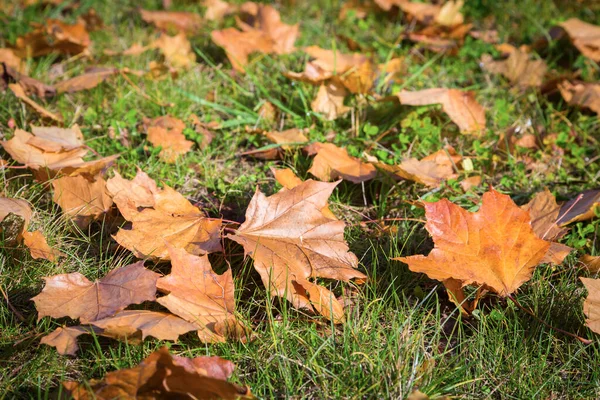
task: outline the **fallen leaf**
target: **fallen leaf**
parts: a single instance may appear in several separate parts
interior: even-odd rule
[[[84,229],[88,227],[91,222],[98,219],[104,214],[108,212],[113,203],[106,186],[106,182],[102,176],[98,176],[89,179],[83,176],[79,175],[74,177],[67,176],[56,179],[51,182],[54,189],[53,197],[53,201],[60,206],[64,214],[68,216],[80,229]]]
[[[564,81],[557,85],[564,100],[571,105],[575,105],[592,110],[597,114],[600,115],[600,84],[589,83],[585,82],[578,82],[572,83],[568,81]]]
[[[158,48],[165,58],[166,64],[176,69],[188,69],[195,64],[196,58],[191,46],[191,44],[183,32],[181,32],[175,36],[171,36],[165,33],[161,34],[161,36],[153,42],[152,47]]]
[[[213,42],[224,49],[229,60],[235,70],[244,73],[245,71],[244,67],[248,64],[248,58],[251,53],[258,52],[267,54],[272,52],[272,41],[267,38],[262,32],[242,32],[234,28],[227,28],[223,30],[216,30],[211,32],[211,37]]]
[[[267,138],[274,143],[282,145],[283,150],[290,150],[291,148],[290,144],[302,144],[308,142],[308,138],[304,134],[303,130],[296,128],[286,130],[282,131],[269,131],[264,133]]]
[[[171,355],[165,346],[152,353],[137,366],[129,369],[123,369],[108,373],[103,380],[92,380],[83,384],[71,381],[64,382],[63,385],[75,400],[143,399],[190,398],[197,399],[239,399],[240,397],[253,399],[249,389],[227,382],[224,378],[228,378],[234,370],[234,364],[218,357],[199,357],[191,359]]]
[[[408,264],[410,271],[426,273],[430,278],[442,281],[452,278],[461,281],[462,286],[469,285],[480,285],[502,296],[507,296],[516,291],[522,284],[530,279],[535,268],[539,264],[550,247],[550,242],[539,239],[531,227],[529,213],[516,206],[509,196],[501,194],[492,189],[484,194],[480,210],[474,213],[469,212],[445,199],[432,203],[425,204],[427,222],[426,229],[432,236],[435,246],[428,256],[419,255],[397,258]]]
[[[428,25],[434,23],[444,26],[452,27],[453,26],[462,24],[464,22],[464,18],[460,11],[464,2],[460,0],[455,1],[449,0],[442,6],[424,3],[419,3],[407,1],[398,1],[394,3],[404,12],[408,14],[413,18],[420,22]]]
[[[401,3],[403,3],[407,1],[408,0],[373,0],[382,10],[386,11],[390,11],[394,6],[399,7]]]
[[[407,159],[397,166],[385,166],[384,169],[389,171],[402,178],[426,185],[433,188],[438,187],[446,180],[457,177],[455,169],[462,158],[451,146],[446,150],[441,150],[426,157],[421,160],[414,158]]]
[[[39,114],[44,118],[52,119],[57,122],[62,123],[63,121],[62,117],[49,111],[28,97],[23,88],[18,82],[14,84],[9,84],[8,86],[15,96],[21,100],[35,110]]]
[[[529,87],[540,87],[547,70],[547,65],[542,59],[531,59],[530,54],[519,49],[511,52],[506,60],[500,60],[496,61],[489,55],[482,56],[481,62],[484,69],[493,74],[500,74],[507,78],[513,84],[524,88]]]
[[[139,304],[145,301],[155,301],[156,289],[156,282],[160,275],[143,267],[143,260],[134,264],[112,270],[103,278],[94,282],[89,281],[85,276],[78,272],[56,275],[44,278],[46,283],[42,292],[33,298],[38,312],[38,321],[47,316],[55,318],[69,317],[73,319],[79,319],[82,324],[100,320],[113,315],[131,304]]]
[[[238,7],[221,0],[203,0],[203,6],[207,8],[203,18],[210,21],[220,21],[226,16],[234,13],[238,11]]]
[[[574,222],[589,220],[595,217],[597,211],[600,207],[600,190],[588,190],[581,193],[574,198],[568,201],[562,205],[556,223],[562,227]]]
[[[17,55],[22,58],[43,56],[52,53],[76,55],[87,50],[91,43],[89,35],[84,24],[81,22],[71,25],[55,19],[48,19],[44,25],[36,24],[34,30],[16,39],[16,47]]]
[[[416,91],[402,91],[396,94],[401,104],[417,106],[436,104],[441,104],[443,110],[458,127],[462,133],[466,133],[479,132],[485,128],[485,110],[475,99],[475,93],[471,91],[464,91],[456,89],[451,89],[438,88]]]
[[[23,66],[21,58],[15,53],[15,50],[8,48],[0,48],[0,63],[4,64],[6,68],[7,66],[13,69],[17,72],[22,72]]]
[[[265,121],[270,123],[274,123],[277,120],[278,112],[277,108],[271,103],[267,101],[267,102],[263,103],[258,112],[260,118]]]
[[[226,338],[238,331],[244,333],[244,328],[236,320],[234,315],[235,309],[234,289],[231,268],[219,276],[214,272],[207,256],[198,256],[187,253],[184,249],[177,249],[167,244],[172,266],[171,274],[160,278],[157,283],[158,290],[169,294],[156,300],[162,305],[175,314],[194,325],[200,339],[205,343],[220,342],[225,342]],[[227,332],[233,326],[235,331]]]
[[[584,22],[576,18],[572,18],[560,24],[559,24],[567,33],[575,47],[586,57],[594,61],[599,62],[600,60],[600,26],[595,25]]]
[[[27,95],[34,95],[41,98],[46,97],[52,97],[56,95],[57,91],[55,87],[50,85],[47,85],[40,81],[20,73],[16,70],[6,64],[2,64],[3,66],[4,72],[2,76],[5,78],[9,78],[6,83],[10,83],[13,81],[19,84],[23,89]]]
[[[146,22],[152,24],[157,28],[163,30],[176,30],[190,34],[194,34],[198,32],[202,26],[202,19],[200,15],[188,12],[166,11],[152,11],[141,9],[139,11],[142,19]]]
[[[586,324],[594,333],[600,333],[600,279],[595,279],[580,277],[580,279],[588,291],[588,295],[584,302],[583,307],[584,314],[587,315]]]
[[[93,68],[87,71],[83,74],[60,82],[55,85],[57,92],[62,93],[66,92],[71,93],[94,88],[111,77],[119,73],[118,69],[114,68],[96,67],[98,68]]]
[[[105,28],[104,22],[102,19],[93,8],[89,8],[85,13],[80,15],[77,21],[83,23],[85,27],[89,32],[101,30],[101,29]]]
[[[349,156],[346,149],[338,147],[330,143],[319,143],[318,142],[310,145],[305,148],[309,155],[315,155],[312,165],[308,172],[322,181],[331,181],[340,178],[355,183],[360,183],[374,178],[378,174],[376,169],[371,163],[362,163],[359,159]]]
[[[88,326],[75,326],[69,327],[63,326],[65,327],[59,327],[49,334],[41,338],[40,343],[56,348],[57,352],[62,355],[75,355],[79,348],[77,338],[83,334],[100,333],[99,329]]]
[[[193,146],[193,142],[186,139],[183,133],[185,127],[185,123],[179,119],[169,116],[163,116],[154,119],[149,123],[147,129],[148,141],[157,147],[163,147],[159,155],[162,160],[169,163],[175,163],[178,158],[190,151],[191,147]]]
[[[70,128],[50,127],[41,127],[31,126],[32,136],[27,140],[27,144],[38,148],[46,152],[53,152],[55,153],[77,149],[84,147],[83,135],[78,125],[76,124]]]
[[[356,256],[350,252],[343,236],[345,222],[328,218],[323,215],[322,209],[327,206],[327,200],[337,184],[309,180],[289,190],[285,189],[269,197],[257,190],[246,211],[246,220],[235,233],[226,237],[242,245],[246,255],[253,257],[255,269],[259,272],[265,285],[272,295],[286,298],[297,308],[314,309],[335,322],[343,322],[344,316],[335,296],[324,288],[315,288],[315,283],[308,281],[309,278],[324,278],[348,281],[354,278],[361,280],[366,279],[365,275],[355,269],[358,263]]]
[[[321,85],[314,100],[311,103],[311,109],[317,113],[323,114],[324,118],[328,120],[334,120],[350,111],[352,109],[344,105],[344,99],[347,93],[345,87],[335,82],[330,82]]]
[[[23,223],[21,231],[19,234],[27,229],[28,226],[33,214],[30,204],[26,200],[20,199],[10,198],[4,197],[0,197],[0,222],[2,222],[10,213],[18,215],[23,219]]]
[[[64,255],[63,253],[50,247],[47,242],[43,234],[38,230],[32,232],[24,232],[23,235],[24,243],[29,249],[31,255],[33,259],[45,259],[54,262],[59,257]]]
[[[579,260],[580,262],[584,264],[585,268],[591,273],[597,273],[600,269],[600,256],[583,255]]]
[[[220,237],[221,219],[207,219],[203,213],[180,194],[168,186],[161,190],[157,188],[155,183],[144,173],[139,170],[136,178],[131,181],[125,180],[117,173],[107,183],[107,188],[119,210],[126,220],[132,223],[131,229],[121,228],[113,238],[122,246],[133,252],[136,257],[141,258],[149,257],[162,260],[169,260],[169,253],[165,243],[167,242],[174,247],[184,249],[193,254],[204,254],[221,250]]]

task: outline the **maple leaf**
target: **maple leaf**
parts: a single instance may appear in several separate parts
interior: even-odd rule
[[[55,87],[44,83],[36,79],[30,77],[19,72],[9,65],[3,63],[2,65],[4,70],[2,76],[6,84],[10,83],[13,81],[19,84],[27,95],[34,95],[41,98],[46,97],[52,97],[56,95],[57,91]],[[1,48],[0,50],[0,62],[2,57]]]
[[[453,122],[457,124],[461,132],[465,133],[482,131],[485,127],[485,109],[476,101],[474,92],[454,89],[437,88],[411,92],[404,90],[396,94],[401,104],[417,106],[436,104],[441,104],[443,110],[450,118]]]
[[[87,323],[99,320],[112,315],[132,304],[137,304],[147,301],[155,300],[156,284],[159,275],[145,268],[142,261],[112,270],[103,278],[92,283],[84,276],[78,272],[66,274],[61,274],[44,278],[46,284],[42,292],[33,298],[38,312],[38,321],[46,316],[57,318],[68,316],[73,319],[79,318],[81,323]]]
[[[15,70],[15,72],[23,72],[23,64],[21,58],[16,54],[15,50],[8,48],[0,48],[0,64],[3,64],[6,75],[8,68]]]
[[[60,82],[55,85],[57,93],[63,93],[67,92],[71,93],[94,88],[111,77],[119,73],[119,69],[107,67],[96,67],[87,70],[84,74]]]
[[[239,386],[226,381],[233,371],[234,367],[233,363],[218,357],[199,357],[191,359],[171,355],[165,346],[148,356],[137,367],[109,372],[103,380],[92,380],[88,383],[82,384],[71,381],[62,383],[75,400],[82,400],[143,399],[185,398],[204,399],[223,399],[254,398],[248,388]]]
[[[177,36],[171,36],[164,33],[152,43],[150,47],[158,48],[163,55],[167,64],[168,65],[176,69],[187,69],[192,67],[196,63],[196,58],[192,50],[191,44],[183,32],[180,32]]]
[[[234,290],[232,274],[230,269],[221,275],[217,275],[213,270],[207,256],[200,257],[188,253],[182,249],[177,249],[167,244],[172,266],[171,274],[158,280],[157,286],[160,291],[168,293],[165,297],[158,298],[158,302],[175,314],[194,324],[200,339],[204,342],[224,342],[228,335],[240,333],[244,335],[244,327],[236,321],[234,314],[235,308]]]
[[[534,269],[543,259],[551,243],[538,238],[530,225],[529,213],[516,206],[509,196],[501,194],[492,189],[484,194],[479,212],[471,213],[445,199],[432,203],[425,204],[427,222],[426,228],[432,236],[435,246],[428,256],[419,255],[397,258],[408,264],[410,270],[427,274],[430,278],[442,281],[449,279],[460,280],[462,285],[481,285],[502,296],[510,295],[531,278]]]
[[[372,179],[376,176],[377,172],[376,168],[370,163],[362,163],[359,159],[349,156],[347,152],[344,148],[340,148],[330,143],[321,143],[317,142],[310,145],[305,148],[309,155],[315,155],[312,165],[308,172],[323,181],[331,181],[340,178],[355,183],[360,183]]]
[[[583,306],[583,311],[587,317],[586,324],[591,330],[597,333],[600,333],[600,279],[595,279],[580,277],[580,279],[588,291],[588,295]]]
[[[556,221],[559,226],[565,226],[571,223],[575,222],[588,220],[594,218],[598,209],[600,208],[600,190],[588,190],[579,194],[579,195],[563,204],[560,210]]]
[[[453,1],[448,1],[442,6],[431,4],[406,1],[400,1],[395,3],[401,10],[420,22],[427,24],[436,23],[443,26],[449,26],[449,27],[462,24],[464,20],[464,16],[459,12],[463,5],[463,0]]]
[[[192,254],[204,254],[221,250],[220,239],[221,220],[209,220],[198,208],[194,206],[178,192],[167,186],[160,191],[154,181],[140,170],[133,181],[124,180],[118,173],[106,183],[108,190],[124,218],[132,223],[131,229],[120,229],[114,237],[119,244],[131,251],[139,258],[151,257],[156,259],[169,260],[169,255],[165,242],[177,248],[184,248]]]
[[[57,250],[50,247],[41,231],[37,230],[33,232],[24,232],[22,236],[23,236],[24,243],[29,249],[31,255],[33,259],[45,259],[54,262],[58,257],[66,255],[61,252]]]
[[[141,9],[139,11],[142,19],[146,22],[152,24],[159,29],[164,30],[169,30],[173,29],[190,34],[197,33],[202,25],[202,18],[197,14],[187,12],[167,11],[152,11]]]
[[[367,279],[365,275],[355,269],[358,263],[356,256],[350,252],[343,236],[345,222],[325,217],[322,211],[327,205],[327,200],[338,183],[330,183],[308,180],[293,188],[283,190],[269,197],[257,190],[246,211],[246,220],[235,233],[226,237],[242,245],[246,254],[253,258],[255,268],[260,274],[264,284],[273,295],[286,298],[297,308],[314,309],[335,322],[341,322],[344,318],[341,306],[333,294],[325,288],[320,288],[308,278],[326,278],[347,281],[356,278],[360,280]]]
[[[34,101],[29,97],[28,97],[20,83],[16,83],[7,85],[14,95],[25,103],[33,109],[44,118],[53,120],[57,122],[62,123],[64,119],[60,115],[52,113],[45,108]]]
[[[343,104],[347,91],[342,85],[334,82],[329,82],[326,84],[321,85],[314,100],[311,103],[311,108],[314,112],[319,113],[324,115],[325,119],[330,120],[334,120],[350,111],[352,109]]]
[[[210,21],[220,21],[226,16],[234,13],[238,10],[237,6],[233,5],[221,0],[203,0],[203,6],[207,8],[203,18]]]
[[[574,46],[586,57],[594,61],[599,62],[600,60],[600,26],[595,25],[584,22],[576,18],[572,18],[560,24],[560,26],[565,30]]]
[[[530,59],[529,53],[516,48],[510,52],[508,58],[505,60],[494,61],[490,55],[486,55],[482,56],[481,62],[484,69],[494,74],[500,74],[506,77],[511,83],[524,88],[529,87],[538,87],[542,85],[547,69],[547,65],[543,60]]]
[[[575,105],[592,110],[597,114],[600,115],[600,84],[584,82],[576,82],[572,83],[568,81],[564,81],[557,85],[564,100],[571,105]]]
[[[33,213],[30,205],[26,200],[4,197],[0,197],[0,222],[4,221],[6,217],[12,214],[19,216],[20,220],[14,233],[10,233],[5,231],[4,227],[0,225],[0,231],[3,235],[3,240],[9,242],[16,241],[27,228],[31,220]],[[9,240],[9,237],[14,237],[14,240]]]
[[[82,22],[71,25],[65,23],[59,20],[52,19],[48,19],[44,25],[39,24],[35,24],[35,29],[23,36],[16,39],[16,46],[17,54],[22,58],[43,56],[54,52],[64,54],[69,54],[73,55],[81,53],[87,49],[91,43],[90,36]]]
[[[57,352],[62,355],[75,355],[79,348],[77,338],[83,334],[100,333],[101,329],[88,326],[78,326],[66,327],[67,326],[57,328],[49,334],[41,338],[40,343],[56,348]]]
[[[590,273],[597,273],[600,269],[600,256],[583,255],[579,260]]]
[[[185,139],[183,132],[185,128],[185,123],[179,119],[169,116],[162,116],[154,119],[147,124],[147,129],[148,141],[154,145],[163,147],[159,155],[162,160],[169,163],[173,163],[182,155],[188,153],[194,143]]]

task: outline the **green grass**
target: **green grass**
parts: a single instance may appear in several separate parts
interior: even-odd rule
[[[588,276],[577,261],[579,254],[600,254],[598,220],[575,224],[563,242],[578,249],[560,266],[541,266],[517,294],[518,301],[547,323],[593,340],[588,346],[544,326],[508,301],[489,294],[470,318],[462,317],[448,300],[442,285],[412,272],[391,257],[427,253],[433,246],[421,223],[413,221],[389,222],[397,229],[382,231],[373,224],[359,225],[364,218],[424,218],[423,211],[408,202],[445,198],[472,210],[489,185],[512,196],[519,205],[528,201],[532,194],[547,186],[563,201],[579,191],[599,187],[599,126],[597,117],[532,91],[518,92],[501,77],[485,74],[477,64],[482,53],[496,53],[492,46],[469,38],[457,56],[414,55],[411,42],[395,43],[403,28],[400,16],[370,15],[364,20],[338,21],[339,2],[323,0],[276,5],[286,23],[301,22],[301,36],[296,46],[313,45],[349,51],[341,36],[352,37],[381,63],[392,57],[405,56],[408,74],[392,85],[377,85],[377,93],[384,96],[400,90],[445,87],[472,89],[487,110],[488,131],[481,139],[461,135],[439,107],[403,107],[392,104],[349,100],[359,118],[326,121],[309,109],[317,88],[284,78],[283,70],[301,71],[307,58],[302,52],[276,57],[254,55],[246,75],[233,75],[223,51],[210,42],[210,30],[235,24],[231,17],[222,24],[209,23],[191,39],[199,65],[174,80],[155,81],[133,78],[146,94],[173,107],[166,108],[144,98],[121,76],[86,92],[58,96],[44,104],[62,113],[67,124],[80,123],[88,145],[101,155],[121,154],[115,168],[130,179],[138,167],[158,181],[174,187],[212,216],[243,222],[245,209],[257,186],[270,195],[278,189],[269,171],[270,165],[289,166],[305,179],[311,162],[300,150],[288,152],[278,163],[240,157],[238,153],[269,144],[258,135],[245,133],[245,125],[274,129],[257,115],[260,107],[267,100],[284,110],[283,128],[308,128],[310,140],[323,141],[330,131],[337,133],[333,142],[359,157],[366,148],[383,162],[396,163],[409,153],[420,158],[448,143],[473,160],[474,172],[484,177],[484,185],[466,195],[454,180],[434,191],[409,182],[393,182],[381,177],[362,186],[342,182],[331,198],[333,212],[348,223],[346,238],[370,281],[361,287],[331,282],[334,292],[351,298],[346,324],[336,327],[268,296],[249,260],[243,260],[241,247],[226,241],[228,256],[211,255],[211,262],[218,271],[230,263],[233,269],[239,318],[252,324],[256,338],[248,343],[203,344],[191,333],[175,344],[149,339],[139,346],[102,338],[82,337],[77,357],[62,357],[52,348],[39,344],[39,338],[71,320],[38,320],[31,298],[40,292],[44,276],[79,271],[91,280],[104,276],[109,270],[135,261],[130,253],[117,247],[110,235],[118,228],[102,220],[83,232],[74,230],[51,199],[51,194],[24,169],[0,169],[3,196],[26,198],[35,206],[34,228],[43,230],[50,243],[68,255],[56,263],[31,259],[21,247],[0,249],[0,285],[23,320],[0,298],[0,398],[54,398],[61,381],[97,378],[114,369],[134,366],[152,351],[166,344],[180,356],[218,355],[238,364],[233,380],[248,385],[259,398],[404,398],[416,388],[432,397],[525,399],[534,398],[600,398],[600,342],[585,326],[581,303],[586,294],[577,277]],[[102,55],[103,49],[122,50],[135,42],[149,43],[156,31],[142,22],[135,8],[158,9],[159,1],[122,1],[117,8],[110,2],[83,0],[79,9],[64,16],[68,21],[93,6],[108,27],[92,34],[94,60],[64,61],[66,74],[73,77],[92,64],[143,69],[160,55],[152,50],[138,57],[110,57]],[[479,28],[493,15],[501,38],[514,44],[531,43],[557,22],[576,15],[594,24],[600,23],[599,10],[562,1],[473,1],[467,2],[465,14]],[[169,114],[186,121],[190,114],[221,123],[213,142],[204,151],[197,148],[173,165],[162,163],[141,131],[141,120]],[[530,123],[535,131],[557,134],[557,148],[546,147],[526,154],[549,165],[548,171],[527,171],[519,158],[523,151],[508,153],[497,148],[499,134],[512,126]],[[1,16],[0,45],[6,46],[28,30],[28,23],[62,16],[56,7],[31,7]],[[541,54],[551,68],[563,73],[578,67],[586,80],[598,81],[599,69],[567,46],[552,45]],[[8,91],[0,94],[0,130],[9,138],[8,120],[12,118],[21,129],[41,122]],[[49,84],[54,55],[30,61],[30,75]],[[129,132],[130,148],[107,137],[110,128]],[[175,1],[175,9],[203,12],[196,2]],[[374,138],[393,127],[394,131],[376,144]],[[190,129],[189,138],[201,141]]]

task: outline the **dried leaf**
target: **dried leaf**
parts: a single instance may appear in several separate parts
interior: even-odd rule
[[[40,343],[55,347],[58,353],[62,355],[75,355],[79,348],[77,338],[83,334],[100,333],[100,330],[96,328],[87,326],[74,326],[70,327],[59,327],[49,334],[41,338]]]
[[[19,216],[24,220],[19,233],[17,234],[19,235],[26,230],[33,215],[33,211],[30,205],[26,200],[13,198],[0,197],[0,223],[11,213]]]
[[[450,278],[460,280],[462,285],[481,285],[502,296],[506,296],[516,291],[522,284],[530,279],[535,268],[539,264],[550,247],[550,243],[538,238],[531,227],[529,213],[516,206],[509,196],[503,195],[492,189],[484,194],[481,208],[475,213],[471,213],[445,199],[432,203],[425,204],[427,222],[426,228],[433,238],[435,246],[428,256],[419,255],[397,258],[401,261],[406,262],[412,271],[426,273],[430,278],[442,281]]]
[[[221,220],[208,220],[203,213],[180,194],[168,186],[161,190],[157,188],[155,183],[144,173],[140,171],[132,182],[124,179],[116,172],[115,177],[108,180],[107,187],[124,218],[132,223],[132,227],[128,229],[121,228],[114,238],[119,244],[131,251],[139,258],[151,257],[156,259],[169,260],[169,255],[165,242],[176,248],[182,248],[193,254],[204,254],[221,250],[220,237]]]
[[[204,0],[202,4],[206,7],[206,11],[204,17],[206,20],[213,21],[220,21],[226,16],[234,13],[238,10],[237,6],[233,5],[221,0]]]
[[[55,86],[58,93],[62,93],[66,92],[71,93],[94,88],[111,77],[119,73],[119,69],[114,68],[97,67],[90,70],[81,75],[65,80],[56,84]]]
[[[17,72],[22,72],[23,68],[22,60],[15,52],[15,50],[8,48],[0,48],[0,63],[5,65],[5,67],[11,68]]]
[[[424,3],[419,3],[407,1],[396,2],[395,4],[404,12],[421,23],[428,25],[434,23],[444,26],[450,27],[462,24],[464,20],[463,16],[460,12],[464,2],[460,0],[455,1],[449,0],[442,6]]]
[[[575,105],[592,110],[597,114],[600,115],[600,84],[581,82],[572,83],[568,81],[564,81],[557,85],[561,94],[565,101],[571,105]]]
[[[600,256],[583,255],[579,260],[590,273],[596,273],[600,271]]]
[[[90,46],[91,42],[89,35],[84,24],[80,22],[70,25],[58,20],[52,19],[48,19],[44,25],[36,25],[35,29],[23,36],[16,39],[16,49],[20,58],[42,56],[52,53],[69,54],[73,55],[81,53],[86,50]]]
[[[176,30],[190,34],[193,34],[198,32],[202,26],[202,18],[197,14],[187,12],[165,11],[152,11],[141,9],[139,9],[141,17],[145,22],[152,24],[159,29],[164,30]]]
[[[588,295],[583,305],[583,311],[587,317],[586,324],[593,332],[600,333],[600,279],[595,279],[580,277],[580,279],[588,291]]]
[[[560,24],[559,24],[567,33],[575,47],[586,57],[594,61],[599,62],[600,60],[600,26],[590,24],[582,21],[576,18],[572,18]]]
[[[247,209],[246,220],[234,234],[226,236],[244,246],[245,254],[253,257],[255,269],[259,272],[265,285],[272,295],[286,298],[297,308],[315,309],[335,322],[343,322],[344,316],[333,294],[325,289],[315,289],[312,282],[307,283],[309,278],[325,278],[347,281],[355,278],[366,279],[365,275],[355,269],[358,263],[356,256],[349,251],[343,236],[344,222],[328,218],[323,215],[322,209],[327,206],[327,200],[337,183],[328,183],[309,180],[289,190],[285,189],[267,198],[266,196],[257,190]]]
[[[64,255],[63,253],[50,247],[41,231],[37,230],[33,232],[24,232],[23,234],[24,244],[29,248],[31,255],[33,259],[45,259],[54,262],[59,257]]]
[[[232,323],[240,327],[236,331],[244,331],[243,327],[237,323],[234,315],[235,309],[234,289],[232,274],[230,269],[221,275],[214,273],[207,256],[200,257],[188,253],[183,249],[177,249],[167,244],[172,266],[171,274],[159,279],[157,283],[158,290],[169,294],[156,300],[162,305],[185,320],[193,323],[200,339],[204,342],[224,342],[227,338],[220,333],[233,326]]]
[[[187,69],[192,67],[195,63],[196,59],[192,49],[191,44],[183,32],[181,32],[175,36],[170,36],[164,33],[156,40],[155,40],[151,46],[159,49],[165,58],[166,64],[176,69]]]
[[[328,120],[334,120],[350,111],[352,109],[344,105],[344,99],[347,93],[345,88],[339,84],[332,81],[321,85],[314,100],[311,103],[311,109],[317,113],[323,114],[324,118]]]
[[[16,83],[17,84],[9,84],[8,86],[15,96],[21,100],[36,111],[41,117],[51,119],[57,122],[62,123],[63,121],[62,117],[49,111],[29,98],[20,84]]]
[[[589,220],[595,217],[598,209],[600,209],[600,190],[587,190],[562,205],[557,220],[557,224],[562,227],[574,222]]]
[[[280,131],[273,131],[265,132],[265,136],[272,142],[277,144],[281,144],[284,150],[289,150],[292,148],[287,144],[302,144],[308,142],[308,138],[304,134],[303,130],[293,128],[288,130]]]
[[[540,87],[547,70],[547,65],[543,60],[530,59],[530,53],[516,49],[511,52],[506,60],[494,61],[491,56],[487,55],[482,56],[482,67],[493,74],[500,74],[504,76],[513,84],[524,88],[529,87]]]
[[[442,182],[456,177],[455,169],[462,158],[451,146],[447,150],[442,149],[420,160],[413,158],[408,159],[404,161],[399,165],[395,166],[380,165],[383,169],[391,172],[402,178],[426,185],[433,188],[439,187]]]
[[[130,305],[155,300],[156,284],[159,275],[143,267],[143,260],[134,264],[112,270],[103,278],[91,283],[86,277],[79,273],[61,274],[44,278],[46,284],[42,292],[33,298],[38,312],[38,321],[46,316],[57,318],[68,316],[73,319],[79,318],[81,323],[87,323],[103,319],[114,314]]]
[[[242,32],[234,28],[227,28],[223,30],[216,30],[211,32],[212,41],[217,45],[224,48],[227,56],[235,70],[243,73],[245,71],[244,67],[248,64],[248,58],[251,53],[258,52],[267,54],[272,52],[272,41],[261,32],[252,31],[250,32]]]
[[[156,118],[150,122],[147,128],[148,141],[154,145],[163,147],[159,155],[162,160],[169,163],[175,163],[178,158],[190,151],[191,147],[193,146],[193,142],[185,139],[183,132],[185,128],[185,123],[179,119],[169,116],[165,116]]]
[[[319,143],[318,142],[305,147],[309,155],[315,155],[312,165],[308,172],[322,181],[331,181],[340,178],[355,183],[360,183],[374,178],[378,174],[376,169],[371,163],[362,163],[359,159],[349,156],[346,149],[338,147],[330,143]]]
[[[56,95],[56,88],[53,86],[44,84],[44,83],[21,73],[6,64],[2,64],[3,66],[4,72],[2,76],[5,78],[9,78],[6,83],[8,84],[12,81],[17,82],[23,89],[27,95],[34,95],[41,98],[46,97],[52,97]]]
[[[411,92],[402,90],[397,96],[401,103],[407,105],[419,106],[435,104],[441,104],[444,112],[449,116],[452,121],[458,125],[461,132],[466,133],[478,132],[485,128],[485,110],[475,99],[475,93],[471,91],[463,91],[456,89],[451,89],[437,88]]]

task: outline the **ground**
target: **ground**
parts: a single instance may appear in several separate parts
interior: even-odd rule
[[[63,381],[98,378],[115,369],[134,366],[152,351],[166,344],[180,356],[217,355],[237,363],[234,381],[244,383],[260,398],[403,398],[417,388],[431,397],[449,395],[458,398],[598,398],[600,394],[600,339],[585,327],[582,303],[586,293],[577,277],[588,276],[577,259],[582,254],[599,255],[599,220],[574,224],[564,243],[577,249],[560,266],[542,265],[515,296],[545,322],[593,340],[589,346],[549,328],[504,299],[490,294],[470,317],[461,316],[440,283],[409,271],[406,265],[391,257],[427,253],[433,245],[421,221],[386,221],[386,230],[368,220],[381,219],[424,219],[424,211],[413,202],[446,198],[468,209],[475,209],[490,184],[522,205],[546,186],[563,201],[584,190],[598,188],[600,178],[598,117],[534,90],[515,90],[504,78],[483,72],[478,62],[483,53],[498,54],[492,45],[469,38],[455,56],[423,52],[407,58],[406,74],[398,83],[377,85],[379,95],[436,87],[471,89],[487,111],[487,131],[483,137],[462,136],[439,107],[404,107],[357,97],[350,100],[354,115],[327,122],[309,109],[316,87],[287,79],[282,71],[301,71],[308,56],[301,52],[277,57],[253,55],[246,75],[234,74],[224,52],[210,41],[210,31],[224,25],[206,21],[201,33],[191,38],[199,65],[173,79],[139,81],[146,98],[122,77],[88,91],[55,97],[44,104],[63,114],[67,125],[77,122],[82,128],[88,146],[101,155],[121,154],[115,166],[125,177],[132,178],[138,167],[158,181],[174,187],[213,216],[243,223],[245,209],[257,186],[269,195],[278,189],[269,168],[274,165],[290,167],[306,180],[311,160],[299,150],[287,153],[282,161],[262,161],[239,154],[268,144],[258,135],[245,132],[246,125],[269,128],[257,112],[267,100],[284,111],[283,128],[308,128],[311,140],[324,140],[334,132],[333,142],[358,157],[366,150],[383,161],[396,163],[409,153],[422,158],[448,143],[473,160],[474,172],[484,176],[484,184],[466,194],[455,180],[433,191],[411,182],[379,178],[361,185],[342,181],[331,200],[333,212],[347,222],[346,239],[370,280],[359,288],[330,282],[337,294],[352,292],[346,323],[336,327],[269,296],[239,245],[227,242],[229,256],[211,255],[212,264],[221,271],[229,262],[233,269],[239,317],[253,324],[254,341],[204,345],[191,333],[176,344],[149,339],[139,346],[106,339],[82,339],[77,357],[59,356],[54,348],[38,344],[40,337],[70,320],[38,319],[31,297],[41,292],[44,276],[78,271],[95,280],[109,270],[135,261],[130,252],[116,247],[107,228],[100,223],[83,232],[72,229],[45,188],[25,169],[0,169],[3,195],[28,199],[39,214],[34,224],[68,256],[56,263],[31,259],[22,249],[4,248],[0,251],[0,286],[23,320],[2,300],[0,308],[0,392],[8,398],[53,398]],[[403,29],[399,17],[374,14],[360,20],[353,16],[338,21],[340,1],[277,2],[284,23],[301,23],[301,36],[296,46],[315,45],[349,51],[344,37],[350,37],[380,61],[414,53],[414,44],[396,40]],[[574,16],[599,25],[600,12],[581,2],[527,0],[499,2],[467,1],[464,13],[478,28],[494,17],[502,41],[520,45],[534,42],[557,23]],[[92,33],[95,59],[77,59],[65,65],[71,77],[93,64],[142,69],[159,56],[153,50],[136,57],[102,56],[103,49],[121,50],[136,42],[147,43],[157,31],[140,20],[137,8],[159,9],[159,1],[111,1],[83,0],[79,9],[65,16],[69,21],[92,6],[108,27]],[[204,122],[221,122],[213,142],[204,150],[195,149],[175,164],[162,163],[140,129],[141,120],[169,114],[185,120],[194,113]],[[564,155],[546,171],[527,170],[519,154],[498,150],[498,135],[513,126],[529,126],[539,131],[556,133]],[[4,47],[29,30],[29,23],[63,15],[60,7],[30,7],[1,16],[0,44]],[[577,69],[586,80],[598,80],[599,68],[572,49],[556,45],[544,50],[543,57],[556,73]],[[10,118],[21,128],[37,122],[37,117],[8,91],[0,94],[0,130],[7,139],[11,135]],[[57,57],[50,55],[30,61],[30,76],[51,83],[50,67]],[[198,1],[174,1],[173,9],[203,13]],[[108,136],[109,129],[129,131],[129,147]],[[184,132],[194,141],[203,140],[191,128]],[[529,155],[539,161],[545,156],[543,148]],[[376,142],[375,137],[394,128],[384,140]],[[233,27],[233,17],[223,23]],[[173,103],[169,108],[156,103]]]

